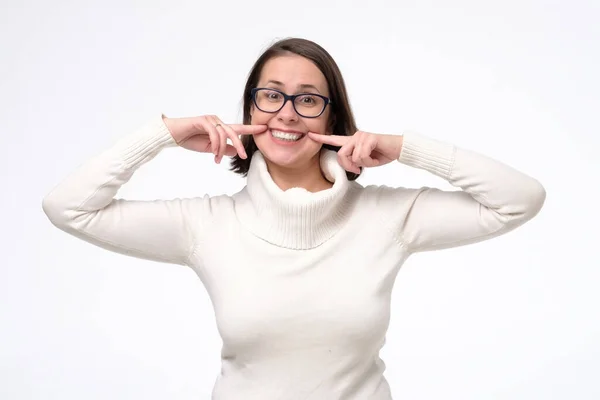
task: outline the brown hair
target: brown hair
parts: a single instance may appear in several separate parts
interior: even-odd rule
[[[258,83],[263,67],[271,58],[292,53],[309,59],[316,65],[326,78],[331,99],[329,121],[332,134],[350,136],[354,134],[357,130],[353,113],[350,106],[344,81],[341,73],[336,63],[329,53],[319,45],[309,40],[298,38],[287,38],[276,42],[267,49],[256,61],[250,72],[244,89],[243,100],[243,124],[250,124],[251,118],[250,112],[252,104],[251,91]],[[244,135],[241,140],[249,158],[243,159],[236,155],[231,162],[231,170],[246,177],[253,153],[258,149],[251,135]],[[360,175],[346,170],[348,180],[355,180]],[[324,144],[323,147],[331,150],[338,151],[339,147]]]

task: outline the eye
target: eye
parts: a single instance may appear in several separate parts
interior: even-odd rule
[[[270,100],[277,100],[281,99],[281,94],[275,91],[265,91],[265,97]]]
[[[297,103],[304,106],[312,106],[317,104],[322,101],[318,96],[307,94],[308,95],[303,95],[297,98]]]

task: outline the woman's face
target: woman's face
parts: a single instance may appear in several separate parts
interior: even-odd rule
[[[286,168],[306,168],[314,162],[318,162],[318,155],[322,145],[310,139],[307,135],[308,131],[324,134],[328,134],[327,130],[330,112],[330,106],[317,118],[307,118],[300,115],[296,112],[291,101],[287,101],[282,109],[274,113],[263,112],[253,103],[250,111],[251,115],[251,124],[267,125],[269,129],[264,133],[253,136],[258,148],[267,161]],[[257,87],[264,88],[276,89],[288,95],[292,95],[300,93],[313,93],[329,97],[328,86],[325,77],[313,62],[301,56],[294,55],[272,57],[263,67]],[[274,104],[282,98],[277,92],[262,92],[263,104]],[[311,98],[297,99],[297,108],[305,105],[309,107],[316,102]]]

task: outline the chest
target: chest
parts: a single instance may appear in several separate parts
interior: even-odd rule
[[[267,346],[269,350],[298,351],[323,347],[340,349],[376,345],[382,341],[389,324],[391,290],[398,270],[403,260],[403,255],[395,245],[365,243],[365,238],[355,234],[341,235],[314,249],[304,250],[283,249],[269,244],[253,236],[239,232],[228,232],[230,240],[215,244],[206,249],[202,257],[205,274],[203,278],[213,302],[218,328],[226,348],[237,353],[252,351]]]

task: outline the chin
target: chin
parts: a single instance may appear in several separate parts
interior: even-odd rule
[[[307,137],[303,138],[299,143],[289,144],[286,143],[282,144],[274,141],[266,135],[262,135],[259,137],[255,136],[255,141],[259,150],[266,160],[276,165],[289,168],[300,167],[304,167],[312,161],[316,157],[318,157],[321,145],[313,142]]]

